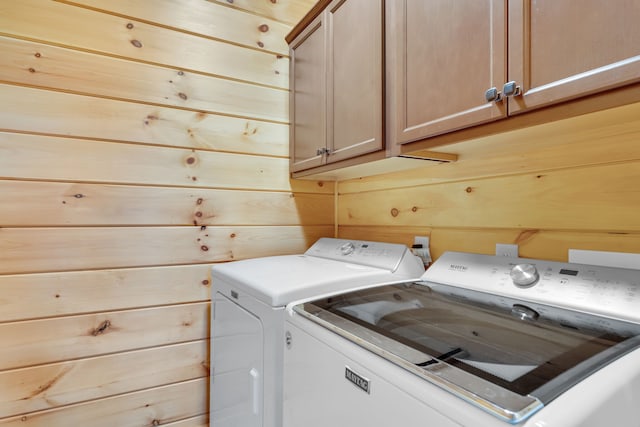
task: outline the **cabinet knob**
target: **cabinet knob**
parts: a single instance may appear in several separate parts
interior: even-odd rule
[[[522,95],[521,87],[514,81],[510,81],[510,82],[505,83],[503,87],[503,93],[505,97],[515,96],[519,96]]]
[[[328,155],[330,154],[330,150],[328,148],[324,147],[322,148],[318,148],[316,152],[317,155]]]
[[[492,87],[485,92],[485,98],[487,102],[500,102],[502,99],[502,94],[498,90],[496,87]]]

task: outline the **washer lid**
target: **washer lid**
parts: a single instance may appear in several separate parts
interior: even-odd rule
[[[640,346],[640,325],[530,303],[434,283],[404,283],[373,287],[326,297],[294,306],[294,311],[433,383],[510,423],[521,422],[565,391],[614,360]]]

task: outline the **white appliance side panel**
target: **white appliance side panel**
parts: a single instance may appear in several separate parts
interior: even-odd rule
[[[215,318],[213,322],[212,355],[212,364],[213,370],[211,388],[211,424],[216,427],[261,427],[263,408],[262,396],[263,372],[263,327],[259,319],[233,302],[217,293],[214,298]]]
[[[366,360],[349,358],[336,349],[300,328],[288,323],[284,327],[292,336],[291,347],[285,350],[283,421],[283,427],[325,427],[329,426],[378,427],[398,426],[407,427],[459,427],[465,425],[454,421],[427,403],[429,399],[419,399],[405,390],[403,381],[391,382],[387,376],[395,377],[395,367],[384,360],[382,366],[373,366]],[[370,394],[345,379],[345,366],[370,381]],[[307,321],[309,327],[322,334],[326,330]],[[504,427],[498,419],[490,420],[492,427]],[[461,406],[455,410],[472,409],[460,401]],[[345,341],[337,345],[347,346],[354,345]],[[430,386],[408,373],[423,385]],[[427,390],[432,391],[437,395],[441,390]],[[481,419],[486,417],[479,413]],[[390,372],[384,372],[387,367]]]

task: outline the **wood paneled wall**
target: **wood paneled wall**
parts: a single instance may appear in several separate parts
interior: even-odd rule
[[[495,254],[495,243],[518,243],[520,256],[567,261],[569,248],[640,253],[640,104],[632,104],[569,119],[463,142],[445,147],[446,151],[459,154],[459,161],[447,164],[433,164],[411,171],[340,182],[338,189],[338,221],[340,237],[377,239],[411,245],[415,235],[430,235],[432,256],[437,257],[447,250]]]
[[[304,251],[317,237],[334,235],[334,185],[311,181],[291,182],[288,177],[288,56],[284,36],[314,2],[307,0],[252,1],[158,0],[147,2],[122,0],[0,1],[0,278],[0,426],[208,426],[208,353],[211,263]]]

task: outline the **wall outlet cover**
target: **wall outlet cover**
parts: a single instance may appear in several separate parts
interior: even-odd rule
[[[519,249],[517,244],[502,244],[496,243],[496,256],[500,256],[516,258],[519,256]]]

